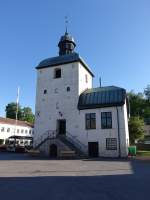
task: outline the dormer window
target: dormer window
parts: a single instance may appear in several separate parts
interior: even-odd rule
[[[61,78],[61,69],[60,68],[56,68],[54,72],[54,78]]]

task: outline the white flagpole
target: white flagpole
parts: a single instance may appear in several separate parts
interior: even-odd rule
[[[19,99],[19,95],[20,89],[18,86],[17,92],[16,105],[16,120],[14,132],[14,137],[15,135],[16,131],[17,133],[16,125],[17,127],[18,113]],[[16,145],[16,137],[14,140],[14,149]]]
[[[16,123],[18,119],[18,112],[19,100],[19,96],[20,88],[18,86],[17,93],[16,106]]]
[[[16,105],[16,119],[15,128],[14,135],[15,137],[17,123],[18,117],[18,110],[19,102],[19,98],[20,88],[18,86],[17,92]]]

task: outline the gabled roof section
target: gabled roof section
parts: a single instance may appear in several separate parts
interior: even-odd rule
[[[70,63],[77,62],[77,61],[81,63],[94,78],[94,75],[88,66],[85,62],[79,55],[78,53],[70,53],[72,54],[68,54],[55,57],[49,58],[48,58],[40,62],[38,66],[37,65],[36,69],[40,69],[45,68],[52,67],[64,64]]]
[[[0,117],[0,124],[4,124],[13,125],[20,126],[29,127],[33,128],[33,124],[30,123],[26,121],[22,121],[18,120],[17,121],[14,119]]]
[[[80,95],[78,104],[78,108],[79,110],[88,109],[98,108],[107,107],[120,106],[124,105],[126,97],[126,91],[125,89],[114,86],[109,86],[107,87],[101,87],[89,89],[85,91]]]

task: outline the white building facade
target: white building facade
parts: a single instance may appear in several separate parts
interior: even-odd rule
[[[59,56],[47,59],[41,62],[37,67],[37,78],[35,118],[34,137],[34,146],[46,154],[58,156],[63,151],[69,150],[69,148],[78,150],[86,155],[92,156],[117,157],[126,157],[128,153],[129,138],[128,127],[128,122],[126,100],[126,91],[122,88],[113,86],[96,88],[92,88],[93,73],[84,61],[78,54],[74,52],[75,43],[72,37],[67,33],[62,37],[58,45],[59,47]],[[72,148],[70,147],[72,143]]]
[[[13,119],[6,118],[0,117],[0,136],[1,144],[5,144],[6,142],[9,138],[13,138],[13,137],[17,138],[22,142],[24,140],[30,140],[28,139],[32,140],[33,136],[33,125],[27,122],[22,121],[18,120],[17,121]]]

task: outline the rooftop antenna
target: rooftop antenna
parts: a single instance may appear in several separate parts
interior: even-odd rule
[[[67,35],[68,31],[68,24],[69,20],[68,22],[68,16],[65,16],[65,24],[66,32],[65,32]]]
[[[99,83],[100,87],[102,87],[101,80],[101,76],[99,79]]]

